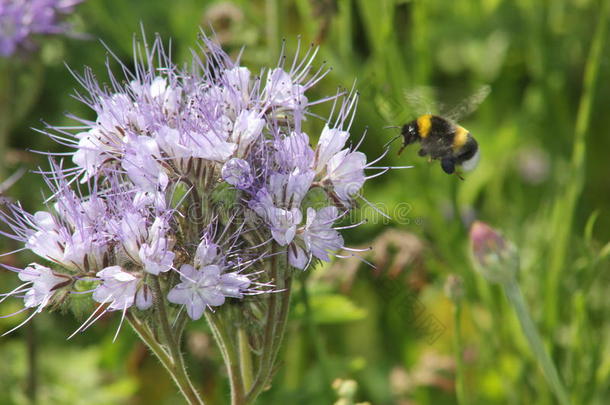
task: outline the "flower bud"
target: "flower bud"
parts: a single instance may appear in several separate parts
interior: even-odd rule
[[[475,267],[488,281],[496,283],[505,283],[509,281],[514,277],[519,266],[519,259],[518,252],[514,245],[509,241],[505,240],[499,233],[485,223],[476,220],[472,225],[470,231],[470,240],[472,252],[472,257]]]
[[[252,184],[253,180],[250,166],[247,161],[237,158],[233,158],[224,164],[222,171],[222,176],[225,181],[239,189],[246,189]]]

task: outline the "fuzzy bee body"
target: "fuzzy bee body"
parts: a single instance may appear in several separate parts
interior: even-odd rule
[[[468,130],[450,120],[437,115],[425,114],[406,124],[402,128],[403,144],[401,151],[410,144],[420,142],[421,148],[418,153],[422,157],[427,156],[433,160],[440,160],[441,166],[444,172],[451,174],[455,172],[456,166],[460,166],[466,171],[473,170],[478,163],[480,155],[477,142]]]

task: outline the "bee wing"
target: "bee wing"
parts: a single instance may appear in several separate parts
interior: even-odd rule
[[[373,100],[378,111],[385,121],[403,124],[413,119],[417,109],[413,107],[419,103],[416,102],[410,102],[404,96],[407,92],[400,91],[396,92],[392,91],[386,91],[376,95]]]
[[[452,121],[456,122],[474,112],[483,101],[484,101],[491,91],[491,87],[489,85],[485,85],[480,87],[477,91],[467,98],[465,99],[456,106],[447,112],[445,116]]]
[[[403,94],[404,98],[411,115],[419,115],[433,113],[437,111],[436,104],[434,100],[435,88],[428,86],[420,86],[409,89],[404,89]]]

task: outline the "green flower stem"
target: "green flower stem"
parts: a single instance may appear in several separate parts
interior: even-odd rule
[[[221,352],[229,376],[231,392],[231,405],[241,405],[246,404],[245,399],[245,394],[241,374],[239,357],[236,351],[234,341],[228,333],[225,327],[222,317],[218,314],[211,314],[206,311],[206,318],[212,330],[212,332]]]
[[[467,400],[464,379],[465,375],[464,360],[464,349],[462,340],[461,321],[461,316],[462,308],[460,300],[456,300],[454,303],[453,313],[454,319],[454,341],[456,361],[456,392],[457,400],[459,405],[465,405],[469,403]]]
[[[275,247],[275,243],[272,243],[270,266],[271,281],[275,284],[275,288],[280,292],[269,294],[262,348],[262,352],[259,358],[257,373],[251,388],[246,397],[246,403],[249,404],[253,403],[261,392],[267,387],[273,374],[275,362],[282,342],[285,331],[290,302],[291,286],[291,278],[287,268],[282,268],[285,263],[279,260]]]
[[[179,343],[176,338],[172,330],[166,310],[165,304],[161,298],[163,296],[158,276],[153,278],[154,300],[154,305],[166,345],[169,349],[172,363],[172,368],[168,370],[174,379],[184,397],[191,405],[196,404],[205,404],[194,387],[187,373]]]
[[[284,274],[283,289],[280,302],[278,323],[275,335],[275,343],[272,364],[273,366],[275,364],[281,348],[287,325],[287,319],[290,307],[292,278],[289,274]],[[284,273],[287,273],[288,269],[284,269]]]
[[[569,240],[572,233],[573,218],[576,205],[584,184],[586,148],[586,136],[591,121],[593,100],[597,86],[597,78],[602,59],[604,44],[606,36],[610,6],[610,1],[601,1],[601,11],[598,14],[598,22],[586,63],[583,81],[583,90],[578,109],[572,150],[571,167],[568,171],[568,180],[563,193],[556,199],[556,203],[553,208],[552,227],[552,243],[546,290],[545,313],[549,328],[554,327],[559,317],[558,313],[559,287],[562,269],[566,261],[566,256],[569,249]]]
[[[252,386],[253,382],[253,371],[252,356],[249,343],[248,336],[245,329],[241,326],[238,330],[238,337],[239,359],[240,369],[243,386],[246,392],[250,390]]]
[[[515,279],[514,278],[503,285],[507,297],[513,306],[521,325],[523,331],[534,354],[542,369],[544,376],[554,392],[558,400],[561,405],[569,405],[570,403],[566,392],[561,382],[557,371],[550,357],[546,351],[536,328],[530,316],[525,300]]]
[[[247,396],[247,403],[253,402],[263,390],[272,372],[273,345],[275,329],[277,322],[278,312],[277,305],[279,292],[269,294],[263,340],[263,345],[262,352],[259,359],[258,366],[257,375]],[[278,266],[278,261],[274,251],[275,242],[272,242],[271,273],[272,282],[277,282]]]
[[[179,314],[176,321],[175,321],[172,329],[174,329],[177,342],[181,342],[184,331],[186,327],[186,325],[190,318],[188,316],[186,312],[187,311],[182,310]]]
[[[221,353],[229,375],[231,390],[231,405],[238,405],[252,404],[264,389],[269,385],[285,331],[290,302],[291,276],[285,268],[285,261],[280,259],[276,251],[276,245],[272,243],[271,256],[268,262],[270,275],[269,280],[279,292],[269,294],[265,311],[265,320],[260,351],[257,351],[257,362],[253,361],[252,351],[247,330],[244,326],[234,322],[235,318],[240,316],[236,313],[226,310],[220,310],[214,313],[206,311],[205,316]]]
[[[154,300],[154,305],[165,340],[166,345],[169,349],[173,360],[175,361],[181,358],[180,348],[179,348],[170,325],[165,305],[162,299],[163,295],[158,277],[152,277],[153,282],[152,282],[155,293]]]
[[[174,377],[172,373],[174,368],[173,362],[170,356],[167,352],[157,341],[148,327],[134,316],[131,312],[126,312],[126,318],[130,325],[134,330],[142,341],[147,345],[170,374]],[[178,381],[175,382],[179,385]]]
[[[128,312],[126,315],[127,320],[139,337],[150,349],[163,365],[179,388],[181,392],[190,405],[203,405],[204,403],[194,388],[183,367],[181,372],[180,368],[169,354],[155,338],[148,326],[135,317],[132,313]]]

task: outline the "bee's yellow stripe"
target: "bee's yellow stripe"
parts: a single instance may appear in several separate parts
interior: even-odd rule
[[[421,116],[417,119],[418,128],[420,137],[422,138],[426,138],[429,134],[431,127],[431,123],[432,125],[431,119],[432,115],[430,114],[426,114]]]
[[[457,124],[456,128],[452,147],[455,151],[456,150],[462,147],[467,142],[468,136],[468,131],[464,128],[458,125]]]

